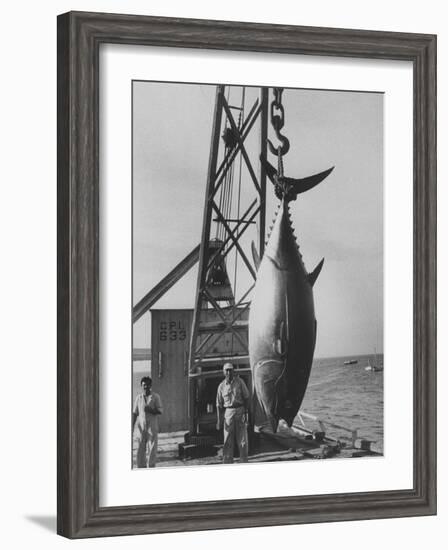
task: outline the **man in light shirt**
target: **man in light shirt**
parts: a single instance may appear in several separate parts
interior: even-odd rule
[[[137,468],[155,467],[157,456],[158,432],[158,416],[163,412],[161,400],[159,395],[151,391],[152,381],[151,377],[145,376],[141,380],[142,393],[138,395],[135,401],[132,418],[132,431],[134,432],[135,424],[137,420],[137,438],[138,442],[137,455]]]
[[[217,408],[217,430],[224,429],[223,463],[233,463],[234,443],[235,437],[237,443],[240,455],[240,462],[248,462],[248,436],[247,429],[249,398],[249,392],[246,385],[242,379],[234,374],[234,366],[230,363],[225,363],[223,369],[225,378],[218,387],[216,400]]]

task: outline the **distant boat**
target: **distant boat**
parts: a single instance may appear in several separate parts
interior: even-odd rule
[[[375,350],[375,354],[373,364],[371,364],[370,359],[369,357],[368,362],[368,363],[366,367],[365,368],[366,371],[378,372],[383,371],[383,365],[380,365],[377,360],[377,355]]]
[[[348,365],[357,364],[358,362],[358,360],[353,359],[351,360],[344,361],[344,365]]]
[[[369,363],[365,368],[366,371],[370,371],[377,372],[383,371],[383,366],[379,365],[372,365]]]

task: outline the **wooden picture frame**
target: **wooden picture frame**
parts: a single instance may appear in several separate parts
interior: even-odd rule
[[[57,529],[59,534],[71,538],[170,532],[426,515],[436,514],[436,36],[429,35],[168,18],[125,15],[72,12],[58,16],[58,514]],[[412,489],[372,492],[132,506],[105,507],[99,505],[99,276],[99,46],[104,43],[197,48],[273,53],[301,54],[411,61],[413,65],[414,130],[413,241],[414,314],[413,319],[414,349],[413,381],[414,385],[413,451],[414,481]]]

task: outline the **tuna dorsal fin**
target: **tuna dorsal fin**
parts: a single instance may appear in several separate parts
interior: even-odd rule
[[[260,258],[254,242],[252,241],[251,245],[251,249],[254,262],[256,270],[258,271],[260,263]]]
[[[312,272],[307,275],[307,279],[310,285],[313,286],[317,278],[321,271],[324,262],[324,258],[323,258]]]

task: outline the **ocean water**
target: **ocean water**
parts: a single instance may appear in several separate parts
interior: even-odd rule
[[[357,429],[359,438],[377,442],[381,449],[383,445],[383,372],[374,372],[365,370],[369,360],[373,365],[374,355],[360,355],[358,356],[337,357],[314,360],[309,382],[301,410],[317,417],[326,423],[337,424],[351,430]],[[345,440],[351,440],[351,434],[347,431],[327,426],[326,431],[328,435]],[[150,373],[134,370],[133,377],[133,400],[140,390],[140,380],[142,376]],[[320,428],[315,422],[304,419],[310,429]],[[383,354],[378,354],[376,359],[379,364],[383,365]],[[357,364],[343,365],[346,360],[357,360]]]
[[[358,429],[358,437],[377,442],[379,446],[383,448],[383,372],[374,372],[365,370],[369,360],[374,365],[374,355],[361,355],[357,356],[315,359],[301,410],[314,415],[322,420],[352,429]],[[329,427],[327,433],[344,439],[350,438],[350,434],[342,430]],[[376,361],[383,366],[383,354],[377,354]],[[345,360],[358,360],[356,364],[344,365]]]

